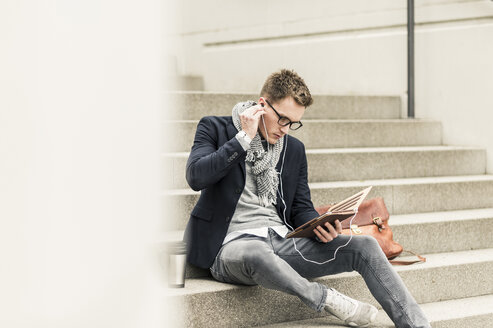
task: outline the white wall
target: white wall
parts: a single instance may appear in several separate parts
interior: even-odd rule
[[[150,245],[160,218],[160,142],[159,127],[161,79],[162,40],[160,0],[131,1],[102,0],[94,1],[50,1],[2,0],[0,4],[0,287],[0,327],[163,327],[163,298],[154,267]]]
[[[258,92],[267,74],[283,67],[293,68],[303,76],[313,93],[348,94],[401,95],[406,103],[407,86],[407,1],[385,0],[366,1],[352,0],[325,1],[321,0],[307,2],[291,0],[233,2],[225,0],[194,1],[182,1],[181,22],[175,35],[178,40],[174,53],[178,59],[178,70],[185,75],[203,75],[206,91],[235,91]],[[443,122],[444,143],[478,145],[488,149],[488,172],[493,174],[493,140],[488,123],[493,120],[491,91],[493,87],[492,63],[493,53],[493,2],[488,0],[415,0],[416,94],[416,117],[437,119]]]
[[[487,173],[493,173],[493,37],[493,20],[484,22],[445,28],[437,28],[419,36],[420,43],[417,50],[420,56],[416,73],[416,116],[441,120],[443,127],[443,139],[445,144],[464,145],[479,145],[487,149]]]

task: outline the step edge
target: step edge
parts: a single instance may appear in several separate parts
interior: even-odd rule
[[[488,263],[493,262],[493,248],[449,252],[443,253],[421,254],[428,259],[426,263],[419,264],[408,266],[396,266],[394,267],[397,272],[421,271],[430,270],[436,268],[441,268],[474,264]],[[174,297],[181,297],[206,293],[206,294],[246,288],[261,288],[258,286],[247,286],[228,284],[217,281],[210,277],[200,277],[198,278],[187,278],[185,285],[192,286],[187,289],[186,287],[181,289],[174,289],[165,287],[168,295]],[[332,280],[356,277],[361,276],[356,272],[350,272],[320,277],[312,280],[316,281],[329,279]],[[440,263],[431,263],[440,257],[444,259]],[[466,261],[462,261],[465,257]]]
[[[309,185],[310,190],[337,188],[360,188],[367,187],[371,185],[375,187],[385,187],[411,185],[441,184],[470,182],[489,182],[493,181],[493,174],[485,174],[479,175],[475,174],[473,175],[445,176],[431,177],[423,177],[388,179],[362,180],[339,181],[319,182],[310,182]],[[189,188],[178,188],[176,189],[166,189],[161,192],[162,196],[186,196],[199,195],[201,191],[194,191]]]
[[[373,147],[359,147],[337,148],[310,148],[306,149],[306,155],[319,154],[353,154],[376,153],[394,153],[433,152],[465,151],[475,151],[482,152],[487,150],[485,148],[478,146],[464,146],[442,145],[425,145],[421,146],[405,146]],[[165,152],[161,153],[161,157],[181,158],[189,156],[190,152],[184,151],[186,152]]]

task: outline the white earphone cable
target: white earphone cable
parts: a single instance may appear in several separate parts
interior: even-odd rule
[[[282,182],[282,174],[284,163],[287,147],[287,134],[284,138],[285,142],[284,150],[281,165],[280,171],[278,174],[279,176],[280,192],[278,188],[278,193],[282,202],[284,206],[283,213],[283,219],[286,226],[293,230],[295,229],[287,223],[286,218],[286,211],[287,207],[284,198]],[[330,262],[335,260],[338,252],[341,248],[345,247],[349,244],[353,236],[351,228],[350,230],[350,237],[348,241],[344,245],[340,245],[334,252],[334,256],[330,259],[323,262],[319,262],[315,261],[305,258],[303,254],[298,250],[296,243],[295,238],[292,238],[295,250],[299,253],[303,260],[307,262],[313,263],[318,265],[322,265]],[[263,115],[262,116],[262,120],[267,139],[267,148],[269,151],[269,144],[268,140],[269,138]],[[357,210],[350,220],[350,227],[353,220],[357,214]]]

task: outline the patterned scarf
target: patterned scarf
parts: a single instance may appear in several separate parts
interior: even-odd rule
[[[265,207],[271,204],[275,204],[277,199],[276,193],[278,188],[279,180],[278,174],[275,168],[280,157],[281,152],[283,148],[284,138],[279,139],[277,143],[273,145],[267,144],[267,152],[262,145],[260,134],[258,131],[250,144],[250,148],[247,152],[246,161],[253,163],[252,171],[256,179],[258,192],[261,203],[261,205]],[[256,104],[254,101],[247,101],[235,105],[232,111],[232,116],[234,125],[238,131],[242,130],[241,123],[239,115],[248,108]],[[259,123],[259,128],[264,129],[262,120],[262,118]]]

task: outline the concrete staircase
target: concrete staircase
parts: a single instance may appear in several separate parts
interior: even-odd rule
[[[417,119],[400,119],[401,105],[399,97],[334,96],[316,96],[314,105],[308,109],[303,120],[304,127],[293,134],[306,144],[309,167],[309,179],[314,205],[340,200],[368,185],[374,185],[369,197],[383,196],[391,214],[390,222],[396,240],[406,248],[423,254],[429,260],[424,264],[396,268],[415,298],[423,307],[434,327],[493,327],[493,195],[493,175],[486,175],[485,150],[474,147],[442,145],[440,122]],[[188,266],[185,289],[166,289],[168,301],[176,306],[176,315],[182,315],[183,327],[247,327],[254,326],[277,327],[338,327],[336,319],[313,312],[295,297],[257,287],[234,286],[213,281],[206,271]],[[173,110],[164,122],[168,147],[162,158],[167,165],[163,183],[165,203],[171,205],[167,212],[169,232],[168,236],[180,237],[199,194],[188,188],[185,179],[185,165],[198,121],[204,115],[229,115],[233,105],[240,101],[258,98],[253,94],[234,94],[177,92],[170,94]],[[323,277],[317,280],[355,298],[378,305],[357,273]],[[384,312],[380,311],[376,327],[389,327],[393,326]]]

